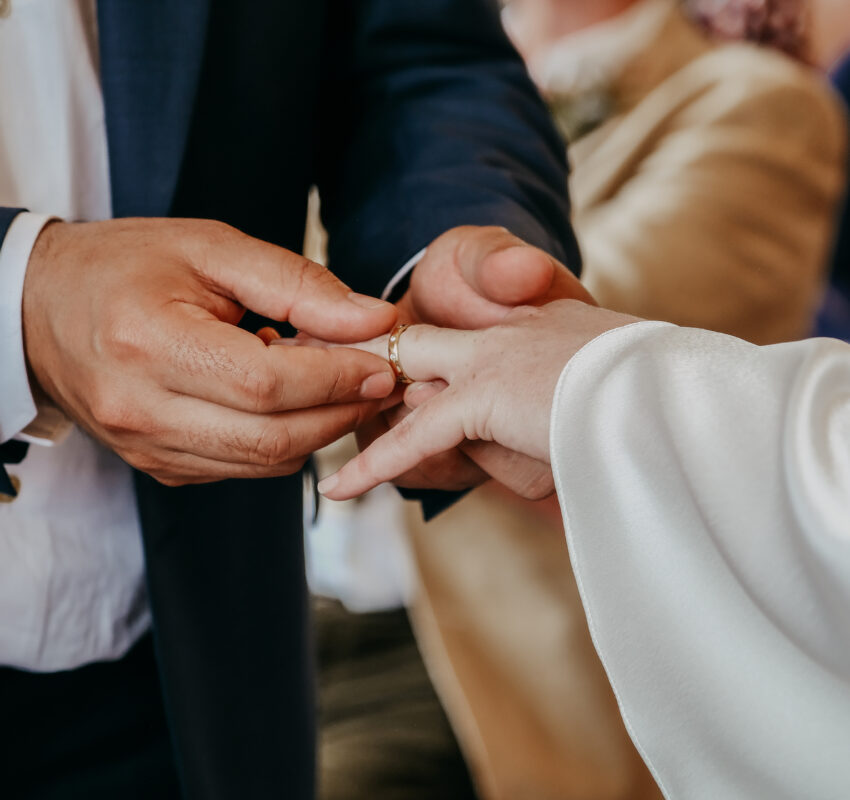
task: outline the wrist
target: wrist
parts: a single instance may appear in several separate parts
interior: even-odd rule
[[[71,225],[56,218],[47,218],[33,243],[27,264],[24,279],[21,306],[21,325],[26,369],[33,396],[43,402],[53,400],[45,367],[42,363],[42,347],[48,335],[50,313],[48,309],[51,284],[55,282],[51,267],[57,257],[57,240],[61,235],[62,229]]]

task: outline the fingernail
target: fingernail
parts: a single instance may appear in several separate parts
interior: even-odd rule
[[[404,397],[405,404],[408,408],[415,409],[421,403],[427,401],[429,396],[439,391],[440,385],[436,382],[431,381],[429,382],[415,383],[406,389]],[[424,392],[427,388],[431,392]]]
[[[420,392],[426,388],[432,387],[435,385],[431,382],[417,382],[410,386],[407,390],[407,394],[410,396],[414,395]]]
[[[300,343],[298,341],[292,338],[281,338],[273,340],[269,343],[269,346],[296,346]]]
[[[384,301],[377,298],[353,292],[348,294],[348,299],[352,302],[363,308],[370,310],[375,310],[389,304]]]
[[[339,479],[335,473],[319,482],[317,489],[320,494],[325,495],[332,491],[339,483]]]
[[[423,389],[431,384],[417,384],[407,389],[404,396],[404,402],[407,407],[414,410],[424,400],[420,400]]]
[[[360,387],[360,396],[365,399],[382,399],[390,395],[395,387],[396,382],[390,374],[386,373],[379,373],[370,376],[364,380]]]

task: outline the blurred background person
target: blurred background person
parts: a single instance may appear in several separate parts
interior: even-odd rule
[[[846,122],[837,100],[807,61],[817,61],[807,47],[805,10],[798,2],[627,0],[512,0],[504,20],[570,146],[573,220],[585,258],[584,281],[602,305],[631,314],[731,333],[761,344],[809,335],[829,268],[836,212],[844,185]],[[477,491],[427,526],[388,489],[354,505],[325,507],[307,547],[314,589],[335,599],[318,600],[323,723],[322,775],[328,785],[397,785],[392,797],[419,797],[413,785],[423,773],[449,797],[469,795],[468,779],[457,763],[461,750],[471,767],[479,797],[496,799],[653,798],[661,796],[621,722],[617,704],[589,638],[555,503],[529,504],[487,488]],[[340,451],[324,455],[323,475],[345,458]],[[409,601],[421,656],[400,603]],[[429,674],[448,713],[450,728],[427,679]],[[760,47],[718,39],[754,40]]]
[[[850,5],[844,0],[809,0],[802,4],[805,13],[800,13],[800,0],[781,3],[754,2],[741,0],[690,0],[694,18],[715,37],[728,40],[745,39],[771,44],[794,55],[804,53],[807,60],[830,77],[845,106],[850,107]],[[817,335],[841,338],[850,341],[850,206],[845,199],[837,226],[830,277],[818,315],[815,330]],[[765,24],[771,16],[774,24]]]
[[[822,284],[832,234],[833,214],[840,185],[845,133],[835,102],[810,70],[770,49],[736,44],[720,46],[708,40],[671,0],[513,0],[506,9],[505,22],[571,147],[573,213],[584,256],[583,281],[602,306],[659,319],[720,330],[763,344],[808,335]],[[760,39],[803,57],[802,13],[796,0],[783,0],[781,17],[763,19]],[[741,1],[726,4],[698,0],[696,9],[709,8],[733,30],[732,19],[750,20]]]
[[[730,333],[762,345],[809,336],[830,265],[836,213],[845,185],[846,118],[836,97],[808,60],[805,7],[795,2],[719,2],[684,5],[670,0],[512,0],[504,20],[570,146],[573,219],[584,257],[583,281],[602,306],[639,316]],[[589,637],[554,502],[532,505],[485,486],[429,524],[410,522],[417,581],[411,609],[421,650],[483,797],[544,799],[659,798],[660,793],[631,742]],[[721,37],[761,43],[718,41]]]

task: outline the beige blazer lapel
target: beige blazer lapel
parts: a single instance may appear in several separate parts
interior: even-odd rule
[[[662,93],[656,90],[685,66],[711,49],[711,44],[686,20],[678,7],[673,7],[666,21],[651,44],[623,70],[614,87],[620,109],[619,113],[597,129],[575,142],[570,149],[570,159],[574,166],[570,181],[570,193],[575,215],[609,197],[634,171],[636,165],[652,146],[675,107],[667,88]],[[683,90],[675,95],[683,102],[693,96]],[[624,124],[625,116],[629,117],[628,124]]]

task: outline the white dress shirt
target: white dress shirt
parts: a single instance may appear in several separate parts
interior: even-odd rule
[[[850,795],[850,346],[829,339],[759,347],[725,335],[643,321],[602,335],[577,354],[562,372],[552,412],[551,455],[572,560],[594,641],[616,693],[628,730],[667,798],[752,798],[756,800],[839,800]]]
[[[415,570],[407,533],[407,520],[403,500],[394,486],[384,484],[378,487],[357,501],[345,502],[322,501],[317,520],[313,521],[312,515],[305,519],[305,556],[308,587],[315,594],[336,599],[354,614],[394,610],[407,606],[411,599],[415,583]],[[310,509],[312,498],[308,498],[304,509]],[[319,457],[319,467],[323,467],[323,459]]]
[[[141,540],[130,467],[76,428],[52,446],[34,443],[24,461],[10,470],[22,482],[18,499],[0,506],[0,664],[41,671],[72,668],[91,661],[120,657],[150,625],[145,597]],[[72,220],[93,220],[111,217],[111,205],[104,112],[99,77],[94,0],[12,0],[10,16],[0,19],[0,205],[25,207],[33,211],[14,220],[0,252],[0,442],[17,436],[25,429],[33,435],[57,438],[49,413],[38,418],[25,369],[21,332],[21,302],[23,278],[32,246],[48,214]]]

